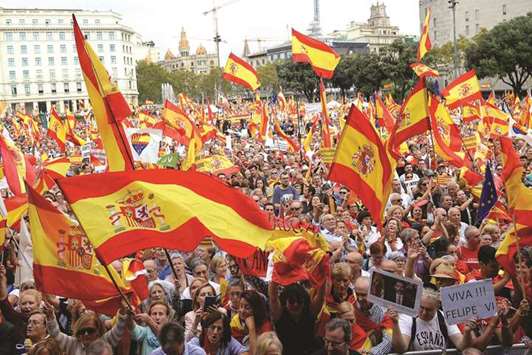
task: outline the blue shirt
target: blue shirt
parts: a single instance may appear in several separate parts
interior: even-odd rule
[[[202,348],[192,344],[188,343],[186,343],[183,355],[206,355],[205,351]],[[166,354],[162,349],[161,347],[160,347],[152,351],[151,355],[166,355]]]

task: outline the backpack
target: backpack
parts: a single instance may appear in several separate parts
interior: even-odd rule
[[[443,336],[445,340],[445,348],[449,348],[448,330],[447,329],[443,312],[437,309],[437,313],[438,325]],[[412,322],[411,333],[410,342],[408,346],[408,350],[412,349],[413,341],[414,337],[416,333],[417,325],[416,323],[417,317],[413,317]]]

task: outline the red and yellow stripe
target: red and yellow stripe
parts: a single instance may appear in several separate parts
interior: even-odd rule
[[[320,78],[331,79],[334,73],[334,71],[340,60],[340,55],[330,47],[324,43],[308,36],[306,36],[292,28],[292,61],[297,62],[310,63],[314,71]]]
[[[253,91],[257,90],[260,86],[260,84],[256,70],[248,63],[234,54],[230,53],[224,68],[223,77],[224,79],[240,85]]]

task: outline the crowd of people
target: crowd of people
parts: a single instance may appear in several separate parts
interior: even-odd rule
[[[309,229],[321,234],[328,243],[330,274],[323,287],[315,289],[306,281],[283,286],[267,277],[250,276],[242,271],[237,260],[206,239],[191,253],[159,249],[143,250],[141,256],[149,283],[148,298],[133,312],[125,302],[113,318],[97,314],[80,301],[38,292],[32,279],[15,280],[20,263],[15,246],[7,239],[0,268],[0,354],[71,354],[236,355],[385,354],[438,349],[457,348],[465,354],[479,354],[490,345],[511,346],[520,342],[532,349],[532,314],[528,305],[532,298],[532,248],[523,246],[514,259],[517,273],[511,274],[501,268],[495,254],[503,234],[512,224],[507,220],[476,220],[479,202],[456,168],[437,158],[426,134],[411,139],[398,162],[382,228],[378,228],[354,191],[328,180],[328,167],[319,152],[321,134],[316,131],[311,143],[313,152],[281,150],[274,144],[268,147],[252,138],[245,121],[219,120],[217,125],[224,134],[232,137],[231,147],[215,139],[205,144],[203,154],[224,154],[240,169],[234,174],[217,173],[217,178],[248,195],[273,219]],[[492,279],[497,302],[497,314],[494,318],[473,320],[457,325],[449,325],[441,310],[439,288],[484,279]],[[423,285],[419,313],[413,317],[368,301],[370,274],[375,269],[422,281]],[[310,119],[296,120],[280,115],[281,126],[289,136],[301,141],[311,127]],[[513,142],[527,171],[524,181],[532,181],[532,146],[517,137]],[[90,160],[72,161],[69,175],[93,173],[95,168]],[[346,106],[331,111],[331,131],[339,133]],[[16,142],[27,151],[27,137],[18,137],[11,123],[16,117],[8,115],[3,122]],[[53,141],[45,139],[35,144],[50,157],[59,155]],[[57,189],[53,196],[48,196],[60,210],[69,213],[69,207]],[[76,126],[80,136],[88,138],[89,123]],[[69,145],[67,156],[79,155],[79,148]],[[494,156],[495,178],[503,166]],[[173,152],[176,148],[167,143],[163,148]],[[119,274],[121,263],[112,263]]]

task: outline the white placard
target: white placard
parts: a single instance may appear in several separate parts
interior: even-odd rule
[[[423,287],[421,281],[404,277],[377,269],[371,271],[370,280],[370,289],[367,297],[369,301],[386,308],[392,308],[402,313],[412,316],[416,316],[419,312],[421,296]]]
[[[448,323],[451,324],[457,324],[468,320],[477,319],[483,319],[495,316],[497,312],[497,308],[492,281],[490,279],[480,281],[470,282],[460,285],[440,288],[443,312]]]
[[[157,163],[159,159],[159,148],[162,137],[162,129],[145,129],[127,128],[125,130],[127,138],[129,142],[134,161],[140,161],[144,163]]]

